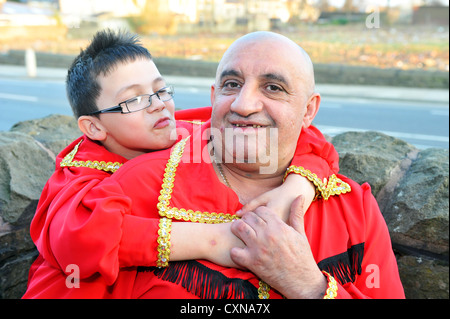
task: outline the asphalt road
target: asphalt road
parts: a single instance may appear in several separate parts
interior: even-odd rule
[[[324,133],[332,136],[347,131],[359,131],[376,130],[402,139],[421,148],[436,147],[449,148],[449,107],[448,103],[428,101],[408,101],[346,97],[345,95],[340,97],[323,95],[322,99],[321,108],[314,123]],[[16,122],[43,117],[52,114],[60,114],[73,115],[66,99],[64,81],[59,79],[51,80],[43,79],[11,78],[0,75],[0,131],[8,131]],[[210,105],[209,89],[208,85],[198,85],[198,81],[190,81],[197,86],[190,85],[188,80],[175,86],[175,103],[178,108],[190,108]]]

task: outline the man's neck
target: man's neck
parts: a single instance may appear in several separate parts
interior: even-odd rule
[[[281,185],[284,175],[285,169],[278,170],[272,174],[263,174],[259,173],[259,169],[255,169],[247,164],[222,163],[222,170],[224,175],[225,175],[230,187],[236,192],[242,204],[245,204],[256,197]]]

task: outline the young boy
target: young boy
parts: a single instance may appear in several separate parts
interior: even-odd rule
[[[177,122],[174,115],[173,89],[167,85],[155,65],[149,52],[139,44],[136,36],[108,31],[102,31],[97,34],[90,45],[77,57],[68,71],[67,82],[67,95],[81,131],[84,135],[72,143],[57,156],[56,170],[45,186],[34,218],[31,225],[30,234],[40,253],[30,271],[28,289],[23,298],[109,298],[129,296],[129,292],[119,291],[120,280],[130,280],[134,275],[121,277],[117,273],[141,266],[156,266],[161,260],[158,244],[159,221],[155,220],[154,226],[141,236],[142,247],[130,240],[140,219],[132,218],[133,212],[124,208],[123,220],[116,220],[116,216],[98,216],[93,213],[86,195],[130,159],[148,152],[169,148],[179,140],[175,129],[193,131],[199,122],[210,119],[211,108],[192,109],[177,112]],[[229,249],[238,245],[239,241],[229,230],[229,224],[173,223],[170,238],[171,245],[178,248],[167,256],[170,260],[205,259],[226,266],[235,266],[229,257]],[[322,179],[337,171],[337,158],[335,149],[312,127],[302,132],[299,142],[307,146],[297,151],[293,164],[301,164]],[[315,189],[306,178],[291,174],[283,185],[244,206],[244,211],[263,204],[280,207],[287,212],[293,198],[300,193],[305,194],[307,207],[314,197]],[[106,245],[98,245],[95,238],[111,236]],[[143,255],[151,257],[152,262],[142,263]],[[122,198],[117,200],[117,205],[127,200]],[[120,230],[116,234],[109,224]]]

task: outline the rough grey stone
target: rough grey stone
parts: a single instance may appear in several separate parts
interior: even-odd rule
[[[391,196],[389,203],[384,211],[384,215],[390,231],[393,242],[403,245],[440,254],[448,255],[449,239],[449,151],[445,149],[427,149],[420,152]]]
[[[332,142],[339,154],[340,160],[340,173],[349,177],[360,184],[367,182],[371,185],[372,193],[376,196],[381,189],[386,185],[391,177],[392,171],[401,164],[401,163],[415,147],[403,141],[387,135],[377,132],[346,132],[333,137]]]

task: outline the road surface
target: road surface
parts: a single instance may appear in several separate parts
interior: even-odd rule
[[[324,133],[332,136],[347,131],[359,131],[376,130],[400,138],[420,148],[436,147],[449,148],[449,102],[429,101],[424,100],[412,101],[393,99],[385,99],[349,97],[344,93],[340,96],[323,94],[321,108],[313,123]],[[39,118],[52,114],[59,114],[72,115],[65,93],[65,87],[63,79],[31,79],[24,77],[11,78],[0,74],[0,131],[8,131],[16,122]],[[190,108],[210,105],[209,84],[195,79],[179,81],[174,76],[175,86],[175,103],[178,108]]]

